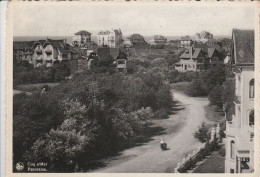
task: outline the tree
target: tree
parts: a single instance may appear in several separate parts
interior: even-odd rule
[[[211,93],[209,92],[217,85],[222,85],[224,81],[225,83],[226,77],[226,71],[224,66],[220,65],[217,65],[215,66],[210,69],[205,73],[203,75],[203,77],[202,75],[205,85],[206,85],[207,93]]]
[[[66,99],[63,103],[64,103],[65,113],[66,118],[60,126],[56,129],[52,128],[49,133],[35,141],[30,151],[26,151],[25,157],[27,160],[34,161],[46,161],[51,164],[50,171],[61,172],[66,171],[70,172],[74,170],[76,164],[79,164],[80,157],[84,152],[85,147],[91,142],[94,137],[93,130],[95,130],[91,126],[90,122],[87,116],[87,107],[76,100],[70,100]]]
[[[234,102],[233,104],[235,97],[235,80],[230,78],[231,79],[227,79],[223,84],[223,88],[221,97],[223,101],[223,110],[226,116],[227,121],[228,120],[231,120],[231,116],[234,112]]]
[[[223,107],[222,93],[223,89],[222,85],[216,85],[211,91],[209,95],[209,98],[210,104],[215,105],[218,107],[216,108],[222,109]]]
[[[204,121],[197,131],[193,134],[196,139],[197,139],[202,143],[208,142],[210,138],[209,131],[205,124],[205,123]]]
[[[199,78],[195,78],[191,83],[188,88],[188,94],[192,96],[205,96],[207,95],[207,91],[204,83],[202,79],[202,77],[197,77]]]
[[[68,65],[68,64],[62,62],[60,63],[59,63],[55,65],[54,64],[53,71],[54,72],[53,77],[54,81],[58,82],[57,81],[65,80],[65,78],[69,76],[71,73],[71,71]]]

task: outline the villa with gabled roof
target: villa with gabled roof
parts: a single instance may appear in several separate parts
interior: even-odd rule
[[[202,45],[192,45],[196,47],[190,47],[184,51],[184,53],[179,57],[180,59],[180,61],[176,63],[175,64],[175,69],[181,72],[192,71],[196,71],[205,70],[209,67],[213,66],[217,64],[222,64],[223,62],[219,57],[216,48],[210,48],[204,45],[204,44]]]
[[[77,67],[78,53],[73,47],[68,44],[63,40],[54,40],[48,39],[45,41],[38,41],[34,43],[33,48],[34,51],[33,58],[34,67],[44,66],[49,67],[51,67],[58,63],[62,62],[67,64],[72,70],[77,70]]]

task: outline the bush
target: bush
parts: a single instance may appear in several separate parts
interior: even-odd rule
[[[155,110],[154,117],[156,119],[167,119],[168,117],[167,111],[163,108],[160,109],[156,111]]]
[[[203,81],[201,77],[194,79],[191,83],[188,88],[188,94],[191,96],[197,97],[198,96],[205,96],[207,95],[207,91]]]
[[[225,148],[221,148],[219,151],[219,155],[222,157],[225,157],[226,156],[226,152]]]
[[[203,122],[201,126],[200,125],[199,129],[192,135],[196,138],[202,143],[208,142],[210,138],[209,131],[205,124],[205,122]]]
[[[209,100],[211,105],[215,105],[218,107],[216,108],[222,109],[223,105],[222,94],[223,89],[222,85],[216,85],[211,91],[209,94]]]

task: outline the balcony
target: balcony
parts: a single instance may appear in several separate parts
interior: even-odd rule
[[[51,55],[52,54],[52,50],[48,49],[46,49],[45,52],[46,54]]]
[[[37,56],[36,55],[35,60],[42,60],[44,58],[41,56]]]
[[[42,53],[42,50],[40,49],[36,49],[35,52],[38,53]]]
[[[226,134],[232,136],[233,136],[237,135],[238,131],[237,123],[233,121],[226,121]]]

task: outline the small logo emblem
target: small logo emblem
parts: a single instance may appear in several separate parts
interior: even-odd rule
[[[22,171],[24,168],[24,164],[22,162],[18,162],[16,165],[16,169],[19,171]]]

